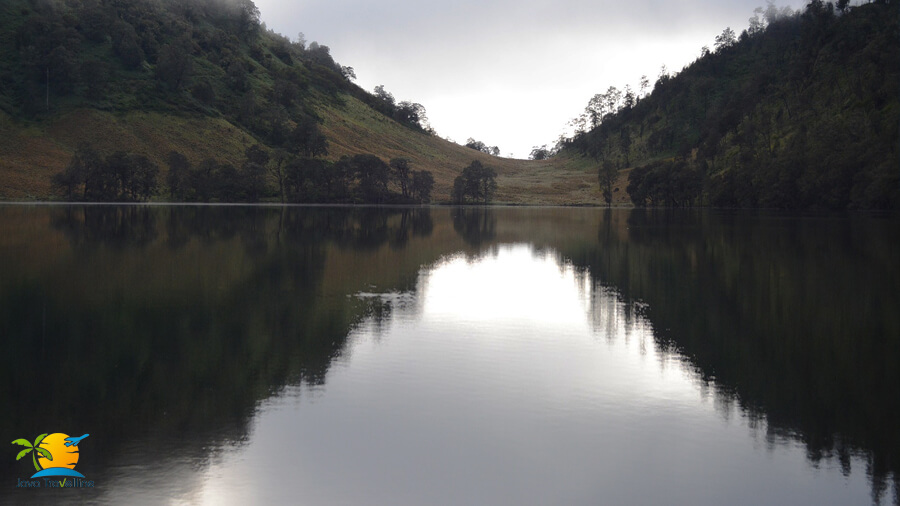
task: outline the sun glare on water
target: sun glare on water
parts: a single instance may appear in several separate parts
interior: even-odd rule
[[[586,304],[583,294],[571,289],[577,282],[573,269],[568,266],[561,267],[554,257],[534,251],[528,244],[501,247],[494,256],[472,262],[461,256],[452,257],[439,267],[429,272],[422,284],[427,288],[423,311],[430,317],[472,322],[489,321],[514,321],[539,324],[554,324],[584,321]]]

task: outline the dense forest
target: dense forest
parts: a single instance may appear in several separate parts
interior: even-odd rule
[[[585,154],[598,160],[601,189],[608,195],[617,170],[630,168],[628,194],[638,206],[693,206],[846,209],[897,209],[900,205],[900,168],[898,151],[900,119],[900,37],[898,1],[884,0],[852,6],[845,0],[833,3],[813,0],[799,13],[772,5],[756,10],[748,28],[738,36],[728,27],[716,39],[715,49],[702,48],[700,57],[675,76],[663,68],[651,94],[645,94],[650,80],[643,78],[639,90],[613,88],[592,98],[579,120],[575,137],[560,140],[558,150]],[[537,149],[533,157],[548,156],[547,149]]]
[[[372,94],[353,84],[354,69],[335,63],[328,47],[315,42],[307,43],[301,34],[295,41],[266,29],[252,0],[194,0],[187,2],[171,0],[7,0],[0,7],[0,53],[0,108],[12,116],[38,117],[78,105],[120,111],[130,109],[197,112],[222,115],[247,128],[269,145],[300,150],[292,140],[308,121],[319,119],[309,107],[310,100],[322,95],[339,102],[342,94],[350,95],[411,128],[429,130],[423,106],[406,101],[398,102],[380,86]]]

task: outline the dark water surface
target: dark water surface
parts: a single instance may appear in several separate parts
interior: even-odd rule
[[[787,216],[778,214],[541,208],[531,209],[88,206],[30,206],[0,205],[0,446],[0,503],[81,502],[104,504],[323,504],[427,505],[766,504],[900,504],[900,220],[882,216]],[[16,488],[35,472],[30,456],[14,460],[21,447],[3,442],[49,432],[83,435],[77,469],[96,485],[93,489],[37,490]]]

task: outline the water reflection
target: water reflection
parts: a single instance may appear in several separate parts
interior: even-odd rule
[[[895,308],[900,302],[898,265],[900,232],[893,218],[813,217],[802,219],[773,215],[687,213],[657,213],[634,211],[623,224],[602,224],[595,248],[565,251],[563,255],[616,286],[623,296],[646,302],[642,315],[654,324],[657,345],[687,357],[706,387],[714,389],[721,403],[738,405],[751,420],[764,420],[767,440],[794,440],[804,443],[808,459],[816,466],[835,461],[849,475],[853,456],[863,456],[875,502],[887,492],[891,480],[897,498],[900,440],[894,427],[900,426],[900,328]]]
[[[190,462],[193,469],[220,449],[244,442],[257,403],[292,383],[322,384],[333,360],[341,355],[348,332],[371,310],[371,305],[347,300],[345,288],[324,280],[329,247],[373,249],[398,237],[421,237],[431,227],[428,209],[369,212],[360,210],[223,207],[158,208],[135,206],[87,206],[83,207],[2,208],[5,243],[0,251],[0,339],[6,351],[0,359],[6,387],[0,390],[2,406],[15,406],[0,417],[0,431],[13,439],[45,427],[69,427],[100,435],[80,468],[101,483],[121,478],[121,468],[145,471],[148,462]],[[16,462],[2,459],[3,476],[16,476]],[[65,242],[60,244],[54,230],[61,232]]]
[[[4,345],[2,405],[16,407],[0,418],[0,431],[13,439],[50,425],[99,435],[79,469],[104,484],[102,502],[218,501],[217,491],[251,502],[294,498],[283,484],[300,476],[309,502],[406,502],[579,503],[690,502],[694,503],[783,502],[794,493],[826,503],[859,502],[858,485],[868,480],[873,499],[897,497],[900,331],[898,305],[900,229],[893,220],[564,209],[418,209],[90,206],[38,207],[0,207],[0,341]],[[22,469],[11,458],[1,460],[0,475],[17,477]],[[1,500],[24,501],[21,491],[0,490]]]
[[[478,247],[486,242],[494,240],[496,232],[496,215],[493,209],[485,207],[462,207],[451,210],[454,229],[469,245]]]

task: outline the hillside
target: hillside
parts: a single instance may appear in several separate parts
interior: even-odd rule
[[[614,172],[616,168],[631,167],[628,190],[636,205],[661,206],[710,205],[720,207],[755,207],[801,209],[900,209],[900,66],[900,34],[898,1],[883,0],[851,7],[846,0],[835,4],[812,0],[802,12],[793,13],[770,6],[752,18],[750,28],[737,37],[730,28],[722,32],[713,51],[704,48],[702,56],[675,76],[662,72],[651,94],[641,97],[626,88],[625,93],[614,88],[593,98],[581,120],[587,127],[561,145],[563,154],[586,154]]]
[[[146,156],[159,170],[159,181],[166,182],[170,151],[180,152],[194,168],[210,158],[223,166],[242,168],[248,147],[259,144],[271,157],[285,153],[287,157],[317,156],[333,162],[344,156],[372,153],[386,162],[395,157],[408,158],[413,169],[432,172],[434,179],[433,202],[448,201],[453,180],[472,159],[496,169],[498,186],[494,202],[519,203],[576,204],[599,203],[594,162],[577,155],[539,162],[497,158],[444,140],[430,132],[422,105],[395,101],[389,93],[370,94],[353,83],[353,69],[334,62],[326,45],[291,41],[260,24],[258,11],[250,0],[199,0],[187,3],[170,0],[119,1],[115,0],[8,0],[0,8],[0,175],[0,200],[41,200],[61,198],[59,189],[51,185],[52,176],[66,169],[81,144],[87,142],[102,156],[119,151]],[[305,140],[318,136],[327,139],[327,150],[305,152]],[[269,166],[266,200],[275,200],[276,176]],[[154,200],[170,199],[162,183]]]
[[[426,201],[448,203],[455,178],[475,159],[496,172],[496,204],[603,204],[607,196],[614,204],[835,209],[897,209],[900,205],[900,90],[898,2],[883,0],[856,6],[811,1],[803,12],[789,13],[769,5],[739,37],[728,28],[702,56],[675,76],[663,71],[650,94],[611,89],[592,98],[581,120],[585,128],[559,144],[554,157],[539,161],[503,159],[443,140],[430,129],[423,105],[397,100],[382,88],[370,93],[355,85],[353,69],[334,62],[327,45],[290,40],[265,28],[251,0],[6,0],[0,8],[0,200],[58,200],[83,187],[75,199],[114,199],[125,194],[88,193],[86,183],[53,186],[53,176],[94,163],[139,167],[156,178],[158,186],[130,194],[130,199],[226,201],[247,199],[246,188],[253,188],[251,201],[279,201],[294,188],[287,202],[366,202],[360,173],[379,170],[382,193],[401,191],[397,180],[387,180],[388,160],[406,158],[413,173],[430,173],[434,187]],[[382,165],[363,168],[357,155],[376,155]],[[375,202],[410,202],[404,200],[379,198]],[[181,172],[169,171],[174,159]]]

